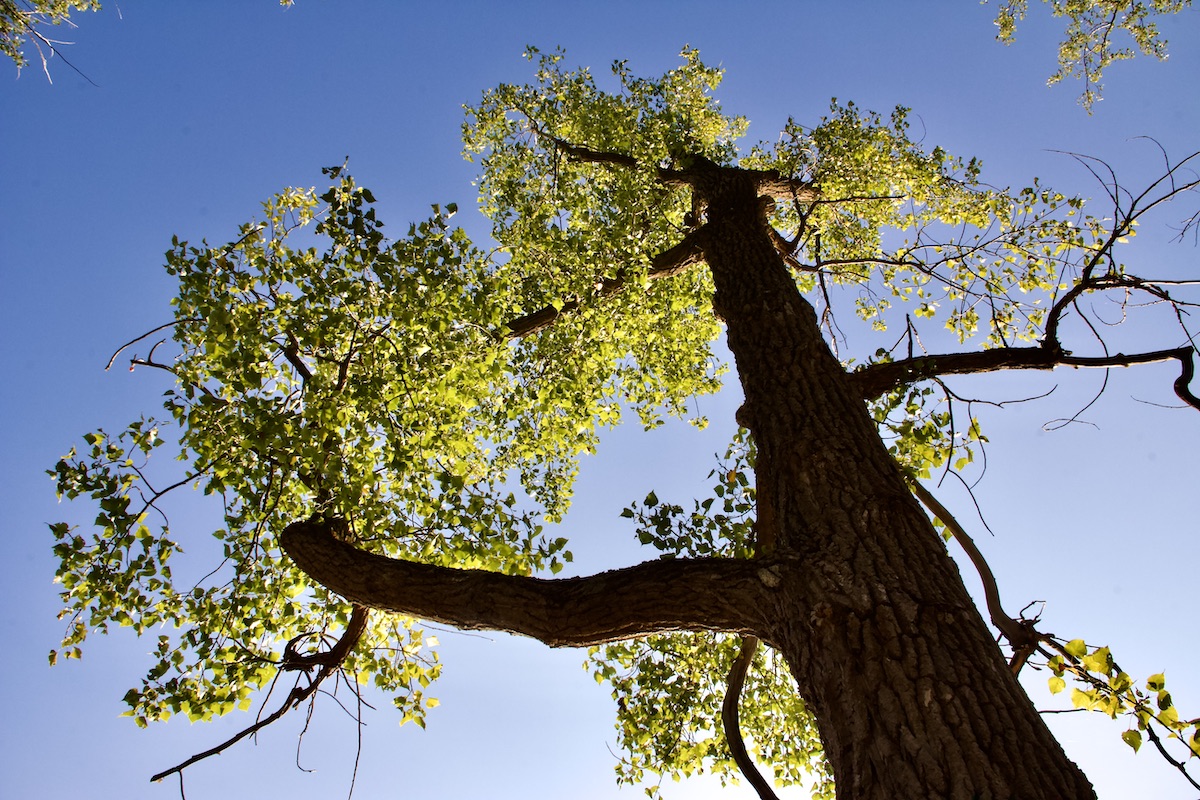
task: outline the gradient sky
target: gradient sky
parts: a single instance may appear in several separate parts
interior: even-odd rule
[[[471,207],[473,170],[458,154],[462,106],[498,82],[530,79],[523,46],[566,47],[569,62],[603,73],[617,57],[649,76],[672,66],[685,43],[728,71],[719,95],[726,109],[751,118],[750,141],[772,137],[788,116],[815,123],[834,97],[887,113],[897,103],[913,108],[914,134],[963,156],[979,156],[992,184],[1024,186],[1036,175],[1065,193],[1096,194],[1091,178],[1063,149],[1104,158],[1133,186],[1155,176],[1160,153],[1138,136],[1152,136],[1177,159],[1200,147],[1200,27],[1196,11],[1164,25],[1173,53],[1167,64],[1141,59],[1111,69],[1104,100],[1090,118],[1075,103],[1076,83],[1046,89],[1058,31],[1039,7],[1011,48],[994,43],[990,8],[973,2],[651,2],[336,3],[304,0],[285,12],[272,0],[195,3],[123,0],[79,19],[66,56],[97,85],[55,62],[51,86],[34,64],[19,76],[0,63],[0,339],[5,377],[0,385],[2,529],[11,546],[0,564],[0,638],[6,649],[0,741],[0,796],[174,798],[179,782],[150,785],[147,777],[225,738],[251,721],[238,713],[210,726],[178,720],[143,732],[121,717],[121,697],[144,671],[149,644],[122,633],[88,643],[82,662],[48,669],[46,655],[61,634],[47,522],[87,523],[95,509],[57,504],[46,470],[89,429],[120,426],[159,407],[160,377],[103,367],[118,345],[169,319],[172,282],[160,266],[171,237],[226,242],[270,194],[286,186],[320,184],[320,167],[343,162],[379,197],[379,215],[397,233],[436,202]],[[1057,390],[1041,402],[980,411],[991,445],[977,496],[995,536],[985,534],[964,493],[942,492],[989,557],[1010,611],[1044,599],[1044,629],[1109,646],[1126,670],[1139,678],[1163,669],[1183,715],[1200,715],[1200,655],[1194,597],[1200,541],[1195,517],[1200,416],[1173,406],[1171,366],[1154,366],[1112,374],[1106,395],[1075,425],[1049,432],[1044,424],[1078,411],[1100,387],[1103,374],[1068,370],[1037,376],[1010,374],[958,382],[964,393],[1003,401]],[[442,700],[426,731],[398,725],[385,697],[367,717],[355,797],[632,798],[642,793],[613,784],[612,701],[581,667],[583,652],[550,650],[531,640],[440,631],[446,677],[430,692]],[[704,491],[712,454],[723,449],[738,399],[730,392],[699,402],[715,423],[708,436],[670,426],[646,436],[636,426],[614,432],[584,469],[576,509],[564,525],[582,573],[647,559],[617,513],[650,490],[677,501]],[[348,791],[355,755],[355,728],[332,703],[321,703],[299,754],[306,773],[295,768],[301,713],[186,773],[188,798],[339,797]],[[1105,797],[1194,798],[1196,793],[1147,747],[1136,757],[1118,738],[1124,725],[1091,714],[1065,714],[1049,721]],[[1154,277],[1196,275],[1197,247],[1169,241],[1176,210],[1144,224],[1133,264]],[[214,508],[188,500],[172,518],[202,538],[220,520]],[[752,797],[745,785],[720,794],[712,781],[667,788],[667,797]],[[1150,325],[1122,340],[1158,347],[1179,345],[1179,333]],[[1048,707],[1042,673],[1026,676],[1040,707]]]

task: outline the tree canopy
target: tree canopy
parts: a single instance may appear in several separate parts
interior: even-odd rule
[[[1101,78],[1105,69],[1115,62],[1131,58],[1138,52],[1163,60],[1167,59],[1167,42],[1159,32],[1155,18],[1176,14],[1191,6],[1191,0],[1153,0],[1149,2],[1118,0],[1042,0],[1052,5],[1052,14],[1068,21],[1058,52],[1059,69],[1047,80],[1052,85],[1068,77],[1082,80],[1084,87],[1078,100],[1089,112],[1102,95]],[[58,46],[70,43],[49,37],[46,26],[74,25],[69,18],[73,11],[100,11],[101,0],[3,0],[0,4],[0,50],[22,69],[28,62],[24,45],[32,38],[46,77],[50,77],[49,60],[55,56],[64,58]],[[1015,39],[1017,26],[1028,14],[1028,0],[1001,0],[995,20],[999,41],[1010,45]],[[1134,47],[1118,44],[1121,32],[1129,36]],[[291,7],[295,0],[278,0],[282,7]]]
[[[810,782],[819,796],[835,791],[814,717],[777,647],[752,647],[743,622],[718,608],[697,621],[626,623],[636,639],[608,629],[557,639],[499,606],[491,618],[472,600],[458,610],[435,571],[423,600],[416,573],[404,575],[413,597],[374,602],[378,589],[339,585],[282,538],[319,530],[354,552],[406,563],[519,576],[555,574],[573,557],[554,527],[568,511],[579,457],[596,449],[599,433],[633,412],[647,428],[672,415],[705,426],[693,399],[719,390],[731,369],[717,344],[736,308],[714,307],[712,221],[722,213],[714,176],[745,175],[761,196],[771,244],[844,366],[847,391],[866,406],[892,458],[950,537],[970,538],[918,481],[969,469],[986,432],[943,377],[1005,369],[1110,368],[1173,361],[1179,400],[1200,409],[1193,387],[1194,336],[1186,325],[1187,283],[1140,274],[1124,263],[1121,247],[1144,216],[1195,190],[1194,156],[1170,162],[1156,183],[1130,191],[1100,163],[1085,158],[1109,203],[1094,217],[1082,201],[1036,184],[1011,192],[982,183],[980,164],[913,140],[906,108],[881,115],[836,100],[815,124],[789,123],[775,140],[744,147],[745,119],[724,112],[714,95],[722,75],[687,48],[678,67],[649,80],[618,61],[607,79],[530,47],[533,82],[495,87],[466,112],[465,154],[479,164],[479,207],[492,225],[488,242],[473,242],[447,203],[394,239],[386,236],[371,195],[342,164],[328,168],[326,189],[285,188],[224,244],[173,240],[166,268],[179,281],[173,321],[137,339],[131,366],[172,375],[162,414],[140,417],[121,432],[94,431],[53,470],[61,494],[99,503],[94,530],[52,525],[68,630],[54,658],[77,657],[88,633],[122,625],[156,638],[154,665],[124,699],[141,726],[181,713],[199,721],[244,708],[282,677],[294,683],[277,713],[312,697],[323,679],[368,682],[394,697],[404,719],[423,724],[440,666],[418,619],[527,632],[554,644],[592,644],[588,663],[618,700],[622,781],[707,770],[733,776],[738,742],[719,710],[734,697],[735,721],[778,783]],[[741,429],[713,473],[713,495],[682,505],[650,495],[626,509],[639,538],[681,569],[770,557],[778,541],[760,515],[764,476],[786,456],[759,441],[761,414],[748,404]],[[1104,648],[1042,634],[1033,620],[1011,617],[989,596],[989,618],[1006,638],[1014,669],[1031,657],[1049,664],[1053,690],[1076,680],[1076,705],[1131,717],[1126,742],[1174,734],[1195,752],[1197,727],[1179,717],[1160,674],[1134,682]],[[1179,322],[1176,338],[1133,352],[1106,349],[1091,299],[1111,296],[1129,317],[1165,310]],[[167,518],[164,497],[192,485],[215,497],[225,510],[214,544],[196,542]],[[180,565],[183,551],[212,563]],[[923,339],[959,349],[925,351]]]

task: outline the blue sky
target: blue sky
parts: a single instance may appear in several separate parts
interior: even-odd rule
[[[379,199],[379,215],[399,232],[436,202],[473,203],[472,168],[458,154],[462,106],[496,83],[529,79],[524,45],[567,48],[568,60],[602,72],[618,57],[646,75],[671,67],[685,43],[728,70],[719,94],[726,108],[751,118],[750,141],[772,137],[788,116],[814,123],[833,97],[885,112],[900,103],[912,108],[916,133],[954,153],[983,159],[985,179],[996,185],[1025,185],[1035,174],[1065,193],[1096,194],[1088,175],[1062,149],[1105,158],[1132,186],[1153,177],[1160,155],[1138,136],[1152,136],[1175,158],[1200,148],[1195,76],[1200,75],[1200,29],[1195,12],[1164,25],[1173,53],[1166,64],[1140,59],[1111,69],[1104,100],[1091,118],[1075,105],[1076,84],[1046,88],[1058,32],[1039,7],[1011,48],[993,42],[992,8],[964,2],[688,2],[335,3],[304,0],[285,12],[272,0],[199,3],[122,1],[79,19],[67,56],[97,87],[56,62],[51,86],[34,65],[19,77],[0,64],[0,345],[6,376],[0,388],[2,527],[10,548],[0,567],[0,637],[7,645],[0,755],[0,796],[178,797],[177,783],[148,784],[148,776],[220,741],[249,722],[242,714],[205,727],[178,720],[145,732],[120,717],[121,697],[143,671],[148,644],[122,634],[89,643],[82,662],[48,669],[45,655],[61,635],[47,522],[87,523],[93,509],[57,505],[46,470],[88,429],[119,426],[158,405],[159,377],[103,366],[118,345],[169,319],[172,283],[161,267],[171,237],[226,241],[272,192],[321,183],[320,167],[344,161]],[[1049,432],[1042,425],[1080,409],[1100,387],[1100,374],[1069,370],[1038,376],[1010,374],[959,382],[964,393],[1004,400],[1057,390],[1044,401],[982,412],[991,444],[978,496],[995,536],[983,533],[965,496],[946,489],[944,500],[975,529],[1011,611],[1032,600],[1046,600],[1045,629],[1109,646],[1127,671],[1140,677],[1163,669],[1184,714],[1200,714],[1200,676],[1193,588],[1200,547],[1194,511],[1200,416],[1151,404],[1172,404],[1169,366],[1118,372],[1084,423]],[[367,719],[356,796],[638,797],[612,783],[612,711],[606,693],[580,667],[584,654],[505,637],[438,632],[447,674],[432,693],[442,700],[425,730],[400,728],[384,697]],[[649,490],[679,500],[703,491],[711,455],[723,447],[737,399],[733,392],[701,403],[716,423],[708,438],[683,430],[618,430],[585,468],[575,511],[565,525],[580,572],[613,567],[647,558],[617,513]],[[354,727],[329,703],[321,705],[299,754],[307,773],[294,767],[300,714],[187,773],[188,797],[339,796],[347,791],[354,760]],[[1122,728],[1097,716],[1072,714],[1050,719],[1067,750],[1088,771],[1103,798],[1196,796],[1148,747],[1136,756],[1117,738]],[[1155,276],[1197,274],[1197,247],[1172,242],[1168,214],[1147,223],[1138,238],[1135,261]],[[216,524],[213,508],[190,502],[180,511],[201,537]],[[1130,334],[1157,347],[1179,344],[1177,333],[1153,326]],[[667,790],[670,797],[718,795],[704,782]],[[751,797],[743,786],[721,797]]]

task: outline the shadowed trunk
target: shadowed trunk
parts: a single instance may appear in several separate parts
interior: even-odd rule
[[[1008,669],[933,527],[905,486],[855,388],[822,339],[815,311],[802,297],[772,243],[757,186],[738,170],[714,170],[710,181],[696,188],[709,203],[702,245],[717,288],[713,306],[724,319],[746,400],[739,418],[752,431],[758,450],[756,469],[760,549],[798,566],[784,574],[780,614],[760,635],[784,655],[817,722],[835,777],[838,797],[848,800],[911,798],[1094,798],[1090,783],[1063,752]]]

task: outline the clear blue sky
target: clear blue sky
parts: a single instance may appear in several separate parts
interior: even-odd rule
[[[994,43],[990,8],[971,2],[531,2],[432,4],[301,1],[285,12],[272,0],[194,3],[123,0],[79,19],[66,55],[97,87],[57,62],[50,86],[34,65],[19,77],[0,63],[0,338],[5,376],[0,386],[2,529],[10,546],[0,565],[0,639],[5,645],[0,762],[0,797],[177,798],[177,782],[149,785],[148,776],[218,742],[250,721],[242,714],[205,727],[178,720],[146,732],[119,717],[122,693],[140,677],[148,644],[123,634],[89,644],[82,662],[48,669],[45,655],[61,635],[47,522],[87,523],[93,509],[57,506],[46,470],[88,429],[119,426],[158,407],[159,377],[102,367],[116,346],[169,319],[172,284],[160,265],[171,236],[224,242],[269,194],[285,186],[320,184],[319,168],[349,158],[354,174],[379,197],[380,216],[399,232],[436,202],[472,205],[471,167],[458,155],[461,106],[495,83],[529,78],[523,46],[566,47],[569,59],[603,72],[618,57],[647,75],[668,68],[686,43],[728,70],[720,95],[726,108],[752,119],[751,140],[771,137],[789,115],[813,123],[835,97],[882,111],[907,104],[929,143],[984,160],[985,178],[996,185],[1025,185],[1035,174],[1067,193],[1096,193],[1085,172],[1057,149],[1106,158],[1133,185],[1153,176],[1158,152],[1132,137],[1153,136],[1176,158],[1200,148],[1200,28],[1197,12],[1164,25],[1173,53],[1166,65],[1141,59],[1110,70],[1105,99],[1090,118],[1075,105],[1076,84],[1047,89],[1057,32],[1039,7],[1010,49]],[[978,495],[996,537],[976,536],[991,559],[1011,611],[1032,600],[1046,600],[1045,629],[1110,646],[1127,671],[1142,677],[1163,668],[1184,714],[1200,714],[1200,657],[1194,595],[1200,538],[1194,514],[1200,415],[1141,402],[1172,404],[1170,368],[1149,367],[1113,375],[1106,396],[1077,425],[1047,433],[1042,423],[1076,412],[1100,386],[1100,374],[1008,375],[959,383],[965,393],[1005,400],[1058,389],[1041,402],[982,412],[992,444]],[[582,652],[549,650],[536,642],[442,632],[445,673],[428,731],[398,725],[384,697],[367,719],[356,797],[616,798],[641,796],[612,782],[612,711],[606,694],[580,667]],[[653,487],[665,499],[703,492],[710,455],[723,447],[737,398],[733,394],[703,401],[717,423],[710,438],[674,430],[619,430],[585,468],[576,512],[566,523],[579,570],[588,572],[644,559],[618,510]],[[299,715],[187,772],[188,798],[336,797],[346,794],[354,759],[354,728],[331,703],[322,703],[299,756],[311,774],[294,768]],[[1082,764],[1104,797],[1195,798],[1148,747],[1136,756],[1118,739],[1121,728],[1097,716],[1074,714],[1051,719],[1070,755]],[[1197,275],[1194,244],[1171,244],[1166,215],[1143,227],[1137,250],[1150,275]],[[200,538],[216,524],[212,508],[196,503],[175,514],[176,529],[189,519]],[[980,532],[967,497],[947,490],[945,500]],[[1176,332],[1143,330],[1155,347],[1180,344]],[[704,784],[667,790],[670,797],[707,796]],[[745,786],[720,796],[751,797]]]

